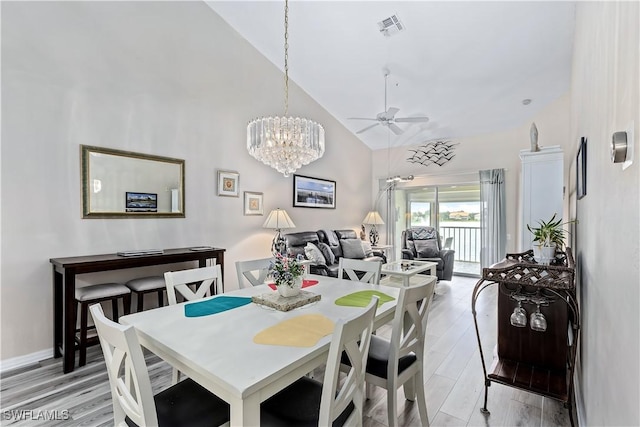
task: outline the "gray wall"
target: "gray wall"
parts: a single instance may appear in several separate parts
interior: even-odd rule
[[[371,151],[293,83],[290,89],[290,114],[310,117],[325,125],[327,146],[324,158],[299,170],[300,174],[337,181],[337,206],[336,210],[292,208],[292,181],[247,155],[245,126],[252,118],[283,113],[283,73],[253,48],[202,2],[2,2],[2,182],[1,324],[3,368],[27,359],[34,354],[48,356],[52,343],[52,311],[51,258],[115,252],[121,250],[211,245],[226,248],[226,288],[236,288],[235,260],[268,257],[273,231],[261,228],[270,209],[285,208],[297,226],[296,231],[326,228],[358,228],[371,203]],[[186,219],[81,219],[80,143],[186,159]],[[216,169],[239,171],[241,198],[216,196]],[[163,270],[141,269],[81,276],[81,284],[130,279]],[[264,192],[265,216],[243,216],[243,191]]]
[[[638,143],[640,120],[640,2],[580,2],[577,7],[572,86],[572,140],[574,145],[570,175],[572,181],[570,207],[573,216],[579,220],[574,234],[580,286],[579,290],[583,322],[582,342],[578,368],[578,375],[585,414],[584,425],[640,425],[640,353],[639,349],[640,313],[640,277],[639,272],[640,250],[639,186],[640,180],[640,148]],[[634,164],[623,172],[620,164],[613,164],[610,159],[609,148],[612,133],[625,128],[634,122],[635,146]],[[579,137],[588,137],[587,196],[580,200],[575,199],[575,159]]]

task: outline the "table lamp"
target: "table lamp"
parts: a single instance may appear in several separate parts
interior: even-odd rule
[[[372,246],[376,246],[379,238],[379,234],[376,228],[376,225],[383,225],[384,222],[381,217],[377,211],[370,211],[366,216],[362,224],[371,225],[369,236]]]
[[[271,250],[274,255],[277,254],[286,255],[286,242],[281,234],[281,230],[295,227],[295,225],[284,209],[279,208],[271,211],[262,227],[265,228],[277,230],[273,240]]]

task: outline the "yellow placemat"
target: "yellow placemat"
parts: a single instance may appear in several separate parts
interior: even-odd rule
[[[312,347],[323,337],[332,333],[334,329],[334,322],[325,316],[318,314],[305,314],[283,321],[256,334],[253,339],[254,343],[258,344],[303,347]]]

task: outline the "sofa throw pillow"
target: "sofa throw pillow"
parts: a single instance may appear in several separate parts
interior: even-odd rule
[[[318,247],[314,243],[308,242],[305,247],[304,250],[306,258],[311,261],[313,265],[326,265],[326,261],[322,253]]]
[[[325,243],[319,243],[318,247],[323,255],[325,259],[326,263],[326,265],[331,265],[335,263],[336,259],[335,260],[335,255],[329,246]]]
[[[435,258],[439,257],[439,250],[437,245],[437,241],[434,239],[427,240],[414,240],[414,242],[418,258]]]
[[[343,257],[347,258],[356,259],[361,259],[365,258],[365,253],[360,239],[341,239],[340,242],[341,248],[343,253]]]
[[[373,255],[373,251],[371,247],[371,243],[368,241],[361,240],[362,247],[366,257],[372,256]]]

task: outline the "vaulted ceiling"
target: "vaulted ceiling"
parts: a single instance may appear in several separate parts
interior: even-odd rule
[[[356,135],[373,150],[391,146],[417,144],[436,139],[461,137],[495,132],[523,125],[539,111],[569,90],[575,7],[573,2],[515,1],[511,2],[361,1],[292,1],[289,5],[289,59],[290,77],[354,134],[374,122],[348,119],[352,117],[373,118],[385,110],[385,81],[382,69],[389,68],[387,107],[399,108],[396,117],[429,116],[427,123],[397,123],[404,133],[397,135],[384,126],[377,126]],[[278,67],[284,70],[284,1],[208,1],[209,6]],[[405,30],[386,36],[381,32],[378,23],[393,15],[397,16]],[[296,115],[296,106],[292,103],[289,114]],[[523,99],[531,99],[530,105],[523,105]]]

